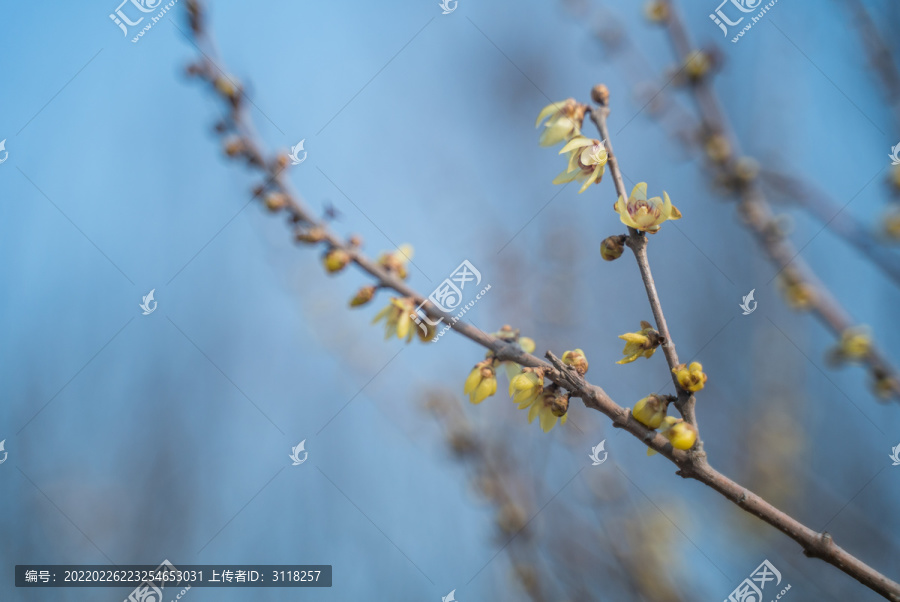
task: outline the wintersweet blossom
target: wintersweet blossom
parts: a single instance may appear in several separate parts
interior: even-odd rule
[[[544,146],[552,146],[569,139],[580,134],[580,125],[584,118],[586,106],[577,102],[572,97],[564,101],[549,104],[540,111],[534,127],[538,127],[546,119],[545,128],[541,135],[539,145]]]
[[[579,193],[584,192],[590,185],[601,181],[608,159],[608,151],[602,141],[585,137],[580,135],[573,138],[560,150],[560,154],[569,153],[569,161],[566,171],[562,172],[553,180],[553,184],[562,184],[571,182],[576,180],[583,183]]]
[[[663,198],[657,197],[647,199],[647,185],[644,181],[634,187],[630,196],[627,200],[621,195],[613,207],[619,214],[621,222],[627,226],[639,230],[654,233],[658,231],[662,223],[668,220],[676,220],[681,218],[682,214],[671,202],[667,193],[663,191]]]
[[[663,340],[657,331],[646,321],[641,321],[641,330],[637,332],[629,332],[617,337],[627,342],[623,350],[624,358],[615,363],[620,364],[631,363],[641,356],[650,358]]]
[[[495,372],[492,366],[492,360],[488,359],[475,365],[465,382],[463,393],[469,395],[471,403],[478,404],[488,397],[495,394],[497,387],[497,381]]]

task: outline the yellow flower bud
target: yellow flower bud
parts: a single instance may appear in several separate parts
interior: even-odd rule
[[[664,424],[660,432],[663,436],[667,438],[674,448],[682,450],[688,450],[695,444],[698,435],[696,427],[686,422],[682,419],[677,419],[673,417],[666,417]]]
[[[227,76],[221,75],[215,78],[214,83],[215,88],[222,96],[231,99],[236,97],[239,91],[239,87],[234,83],[233,79]]]
[[[543,371],[539,369],[524,369],[526,370],[513,377],[510,381],[509,394],[518,405],[518,409],[527,409],[543,392]]]
[[[699,49],[693,53],[686,61],[684,70],[689,79],[695,81],[699,81],[709,72],[713,65],[713,61],[708,53]]]
[[[335,273],[344,269],[350,263],[350,256],[346,251],[340,248],[333,248],[325,254],[323,263],[326,269],[329,273]]]
[[[562,356],[562,362],[567,365],[573,366],[578,373],[583,376],[588,370],[588,362],[582,350],[580,349],[573,350],[564,352]]]
[[[285,208],[288,204],[286,196],[282,193],[273,191],[266,194],[264,198],[264,203],[267,209],[272,212],[277,212]]]
[[[684,389],[691,392],[696,392],[703,389],[708,378],[699,362],[693,362],[688,365],[680,364],[671,370],[676,375],[679,385]]]
[[[491,366],[492,360],[488,359],[476,365],[467,378],[464,387],[464,394],[469,395],[471,403],[478,404],[488,397],[495,394],[497,387],[497,382],[494,370]]]
[[[731,146],[727,138],[723,134],[716,133],[711,135],[706,139],[705,148],[706,153],[709,159],[716,163],[725,163],[731,157]]]
[[[371,301],[376,291],[376,287],[371,285],[365,286],[359,289],[355,296],[351,299],[350,304],[351,307],[356,307],[364,305]]]
[[[627,236],[622,235],[617,235],[608,237],[602,241],[600,249],[602,258],[607,261],[612,261],[618,259],[624,253],[624,244]]]
[[[535,349],[535,341],[528,337],[519,337],[518,342],[519,346],[527,353],[533,353]]]
[[[831,349],[828,355],[828,359],[831,363],[836,364],[853,361],[859,361],[864,359],[870,354],[872,343],[868,328],[863,326],[843,330],[840,340],[835,348]]]
[[[243,153],[246,148],[244,141],[238,137],[231,137],[224,142],[224,150],[226,155],[230,157],[235,157]]]
[[[386,252],[381,254],[377,261],[378,264],[402,280],[406,279],[408,274],[407,267],[407,263],[412,259],[414,252],[413,247],[407,243],[399,246],[397,251],[393,252]]]
[[[295,233],[295,239],[297,242],[312,243],[318,243],[325,239],[325,233],[324,229],[318,226],[314,226],[307,229],[298,229]]]
[[[883,222],[882,227],[885,236],[892,241],[900,241],[900,208],[896,207],[893,207],[887,211],[882,219]],[[896,171],[900,169],[900,165],[895,169],[895,173],[900,173]]]
[[[651,429],[656,429],[661,425],[666,416],[668,401],[664,398],[656,394],[652,394],[636,402],[631,412],[633,417],[639,422]]]
[[[668,20],[670,15],[668,3],[663,0],[650,0],[645,4],[644,13],[646,18],[652,22],[657,23],[663,23]]]
[[[810,284],[800,279],[799,276],[791,272],[785,271],[779,279],[780,285],[783,291],[788,304],[794,309],[802,311],[810,309],[815,304],[817,297],[815,288]]]
[[[544,146],[551,146],[570,139],[580,134],[580,127],[583,121],[585,113],[587,107],[571,98],[566,100],[548,105],[541,110],[536,120],[535,127],[539,127],[546,118],[545,128],[541,135],[539,145]]]

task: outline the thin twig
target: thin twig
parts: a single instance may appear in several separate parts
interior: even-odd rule
[[[761,170],[763,181],[806,210],[832,232],[864,254],[877,267],[896,284],[900,285],[900,255],[878,242],[876,234],[850,214],[842,209],[829,195],[825,190],[789,175],[769,170]]]
[[[631,249],[637,262],[658,331],[664,340],[661,346],[667,362],[672,380],[678,394],[676,406],[686,421],[697,427],[694,396],[680,386],[674,371],[680,363],[672,336],[669,330],[651,271],[647,254],[648,238],[644,233],[629,227],[628,245]],[[611,139],[607,124],[607,119],[610,111],[608,106],[601,106],[590,111],[591,118],[605,143],[608,155],[608,165],[613,178],[614,185],[618,196],[627,199],[628,195],[624,183],[624,179],[611,143]],[[702,452],[702,441],[698,435],[697,450]]]

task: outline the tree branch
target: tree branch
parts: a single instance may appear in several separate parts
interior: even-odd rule
[[[615,403],[601,387],[589,383],[572,367],[565,365],[551,352],[547,352],[545,361],[523,351],[517,346],[498,339],[462,322],[452,323],[453,329],[478,344],[493,351],[498,359],[512,361],[525,366],[544,368],[545,377],[580,398],[586,407],[596,410],[609,417],[615,427],[625,430],[677,466],[679,475],[696,480],[715,490],[738,506],[781,531],[800,544],[808,556],[820,558],[889,599],[900,602],[900,586],[835,544],[827,533],[817,533],[711,467],[703,453],[690,453],[675,449],[664,436],[635,420],[629,410]],[[372,276],[380,287],[390,289],[421,302],[424,297],[369,259],[354,245],[341,239],[327,228],[327,224],[314,218],[301,199],[291,188],[284,175],[284,161],[266,161],[245,111],[239,86],[230,80],[233,90],[220,79],[226,74],[218,65],[219,59],[204,23],[204,17],[198,0],[188,0],[187,5],[194,41],[202,56],[199,64],[192,67],[191,72],[209,83],[212,88],[228,102],[232,123],[241,134],[247,136],[244,155],[251,166],[258,168],[266,176],[267,184],[276,188],[287,197],[286,208],[292,224],[307,228],[320,228],[323,233],[322,244],[344,250],[358,267]],[[427,304],[423,307],[431,317],[449,317]],[[617,190],[624,188],[619,174]],[[613,155],[610,151],[610,163],[616,165]]]
[[[741,185],[739,192],[739,210],[747,226],[779,273],[789,268],[794,278],[815,292],[808,308],[814,316],[838,337],[856,325],[851,316],[817,277],[800,255],[798,250],[781,233],[766,197],[757,179],[753,178]],[[717,95],[706,77],[702,77],[690,84],[689,90],[696,103],[703,125],[711,132],[718,133],[726,138],[734,151],[725,162],[723,168],[729,174],[736,173],[736,156],[740,155],[738,142]],[[861,361],[868,365],[876,381],[882,383],[884,392],[900,402],[900,380],[897,376],[897,371],[888,361],[881,350],[873,343],[869,352]],[[695,54],[686,28],[672,0],[667,0],[668,16],[664,23],[677,58],[685,65]]]

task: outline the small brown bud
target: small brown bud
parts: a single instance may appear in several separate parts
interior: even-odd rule
[[[307,243],[318,243],[325,239],[325,232],[320,226],[314,226],[305,230],[298,229],[295,234],[295,241]]]
[[[355,296],[350,302],[350,307],[357,307],[366,304],[372,300],[376,291],[376,287],[372,285],[366,286],[359,289]]]
[[[607,261],[612,261],[618,259],[624,253],[624,244],[626,239],[625,235],[609,236],[602,241],[600,251],[601,249],[601,257]]]
[[[287,206],[287,197],[282,193],[273,191],[266,194],[264,198],[264,203],[267,209],[272,212],[277,212],[283,209]]]
[[[363,243],[361,236],[353,234],[349,237],[348,242],[349,246],[356,248],[360,248]]]
[[[240,138],[236,137],[232,137],[225,141],[224,146],[224,150],[227,156],[231,157],[235,157],[243,153],[246,148],[244,141]]]
[[[550,408],[554,416],[560,417],[564,416],[567,412],[569,404],[569,396],[567,392],[562,391],[553,398]]]
[[[594,86],[591,92],[591,97],[593,101],[602,106],[607,106],[609,101],[610,92],[607,86],[603,84],[599,84]]]

